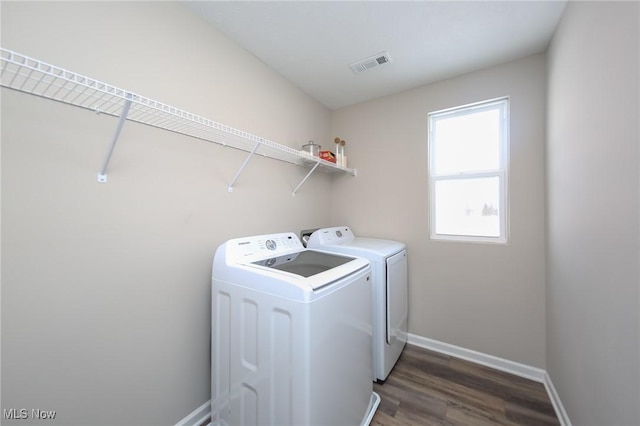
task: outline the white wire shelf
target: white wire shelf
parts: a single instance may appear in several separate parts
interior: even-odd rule
[[[0,86],[86,109],[95,112],[120,118],[111,146],[98,176],[99,182],[106,182],[106,170],[121,129],[125,121],[131,121],[199,139],[242,150],[250,153],[229,186],[229,191],[233,191],[233,185],[253,155],[258,154],[271,158],[306,167],[312,169],[294,190],[293,195],[317,167],[326,172],[336,172],[357,175],[357,170],[339,166],[333,163],[306,155],[295,149],[174,107],[32,58],[4,48],[0,48],[1,69],[0,74]]]

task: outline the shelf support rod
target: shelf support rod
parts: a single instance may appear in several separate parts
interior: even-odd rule
[[[293,191],[291,196],[295,196],[298,190],[305,182],[309,177],[316,169],[320,164],[320,160],[319,159],[313,167],[302,180]]]
[[[235,176],[230,183],[228,187],[228,192],[233,192],[233,187],[240,175],[246,167],[248,163],[255,153],[262,142],[258,141],[239,169]]]
[[[103,183],[107,183],[107,176],[106,171],[112,155],[120,134],[123,126],[127,118],[132,102],[130,97],[125,100],[122,111],[119,118],[115,133],[112,139],[111,144],[108,151],[104,161],[101,169],[98,175],[98,182]]]

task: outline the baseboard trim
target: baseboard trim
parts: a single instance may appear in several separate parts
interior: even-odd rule
[[[453,345],[421,336],[408,333],[407,343],[472,362],[521,377],[529,379],[543,384],[551,401],[557,416],[562,426],[571,426],[571,423],[547,372],[542,369],[465,348]]]
[[[408,334],[408,343],[448,355],[463,359],[469,361],[532,380],[540,383],[544,383],[544,379],[545,371],[539,368],[526,365],[491,355],[464,348],[417,335]]]
[[[550,377],[546,371],[544,384],[550,399],[554,407],[557,416],[562,426],[572,426],[569,418],[562,404],[555,388],[552,382]]]
[[[176,424],[175,426],[199,426],[203,424],[206,420],[210,418],[211,414],[211,401],[209,400],[203,404]]]

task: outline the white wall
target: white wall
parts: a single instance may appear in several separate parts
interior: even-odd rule
[[[537,367],[545,367],[545,290],[543,165],[545,114],[545,55],[539,54],[520,60],[429,85],[410,91],[334,111],[331,117],[332,135],[345,139],[348,158],[358,158],[358,179],[340,181],[333,188],[332,224],[349,224],[357,235],[383,237],[404,241],[408,244],[410,305],[409,332]],[[430,241],[428,228],[427,114],[432,111],[505,96],[511,96],[510,232],[508,245]]]
[[[577,425],[640,425],[640,382],[639,201],[640,33],[639,2],[569,2],[548,53],[548,129],[547,152],[548,242],[547,331],[547,360],[549,373],[572,422]]]
[[[312,176],[294,199],[290,192],[307,173],[302,167],[263,158],[254,158],[230,195],[226,188],[247,153],[127,122],[109,167],[107,184],[95,182],[117,120],[2,88],[2,408],[57,410],[56,420],[47,423],[69,425],[174,424],[210,398],[210,268],[215,248],[227,238],[328,225],[331,179],[322,173]],[[2,2],[2,46],[294,147],[311,140],[328,140],[328,111],[176,2]]]

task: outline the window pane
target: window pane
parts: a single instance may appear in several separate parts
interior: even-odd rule
[[[500,222],[499,211],[500,189],[498,176],[488,178],[460,179],[439,180],[435,181],[435,229],[437,234],[496,237],[500,237]]]
[[[500,166],[500,112],[497,108],[492,110],[445,118],[438,118],[434,124],[435,172],[437,174],[443,174],[490,170],[497,170]]]

